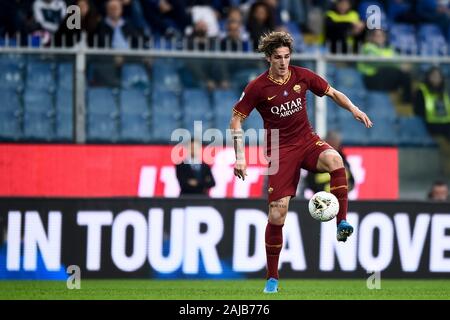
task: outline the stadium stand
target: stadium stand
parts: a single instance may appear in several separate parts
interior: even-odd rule
[[[204,120],[203,128],[216,127],[224,131],[228,126],[230,109],[248,82],[263,71],[265,66],[256,64],[251,60],[246,68],[231,68],[230,88],[220,88],[208,91],[187,66],[190,61],[186,58],[162,57],[147,60],[126,59],[118,65],[120,71],[118,84],[112,87],[97,87],[98,83],[92,82],[91,66],[96,60],[88,64],[86,95],[86,133],[88,142],[128,142],[132,143],[169,142],[172,130],[180,126],[192,130],[192,120]],[[8,141],[42,141],[69,142],[74,140],[74,100],[75,60],[44,54],[19,54],[6,51],[0,54],[0,93],[5,97],[1,110],[0,139]],[[387,92],[371,92],[365,88],[361,74],[352,66],[327,63],[327,79],[339,90],[343,91],[358,105],[363,106],[379,127],[369,135],[362,135],[358,141],[359,129],[353,128],[358,134],[351,134],[350,129],[345,126],[349,119],[349,114],[328,102],[327,127],[344,130],[344,142],[350,144],[432,145],[433,141],[425,129],[420,119],[406,118],[396,111],[396,106]],[[358,1],[356,9],[362,19],[367,19],[367,9],[372,5],[377,5],[382,13],[382,27],[388,29],[390,45],[404,55],[447,56],[450,39],[450,26],[445,27],[437,21],[403,19],[417,8],[407,1]],[[189,57],[187,42],[182,29],[162,34],[150,28],[146,34],[150,36],[142,39],[139,47],[178,52]],[[0,25],[0,46],[14,48],[19,45],[34,48],[51,46],[52,42],[48,35],[37,30],[29,30],[25,37],[16,36],[14,27]],[[313,41],[307,27],[285,17],[278,22],[295,38],[295,53],[326,52],[326,44]],[[228,7],[215,2],[214,7],[218,14],[220,31],[216,44],[226,35]],[[246,122],[245,127],[263,128],[263,124],[255,111]],[[312,95],[308,94],[309,104],[307,109],[311,122],[315,123],[314,100]],[[243,42],[250,41],[247,37],[245,10],[241,10],[243,14]],[[242,54],[251,53],[244,44],[231,49]],[[428,68],[431,63],[417,64],[419,72]],[[450,67],[442,65],[443,72],[448,78]],[[301,64],[309,63],[308,67],[315,68],[314,62],[301,60]],[[95,45],[91,38],[95,34],[89,34],[88,45]],[[325,11],[328,7],[322,5],[319,10]],[[211,50],[218,50],[218,46],[211,46]],[[408,138],[408,134],[415,134],[413,139]],[[398,140],[391,138],[398,133]],[[221,50],[232,50],[224,46]],[[103,7],[97,12],[104,13]]]

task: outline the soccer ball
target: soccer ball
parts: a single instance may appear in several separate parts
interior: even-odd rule
[[[332,193],[321,191],[314,194],[313,196],[309,201],[309,211],[312,217],[317,220],[324,222],[332,220],[337,214],[339,210],[339,203],[337,198]]]

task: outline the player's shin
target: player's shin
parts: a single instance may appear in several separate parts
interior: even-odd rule
[[[344,167],[331,171],[330,176],[331,176],[330,187],[330,192],[335,195],[339,202],[339,211],[337,215],[336,221],[338,225],[342,220],[346,220],[347,211],[348,205],[348,190],[346,172]]]
[[[278,267],[279,257],[282,247],[283,241],[282,233],[282,229],[283,225],[276,225],[268,222],[266,228],[265,234],[267,265],[267,279],[272,278],[279,279],[278,271]]]

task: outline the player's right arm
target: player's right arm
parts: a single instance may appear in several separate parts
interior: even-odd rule
[[[245,158],[244,137],[244,133],[242,128],[242,124],[247,117],[255,107],[259,104],[260,100],[259,90],[258,87],[257,80],[253,80],[246,87],[239,100],[233,108],[230,124],[231,133],[236,157],[236,161],[234,171],[234,175],[243,180],[245,180],[247,164]]]
[[[243,135],[242,124],[244,120],[241,116],[234,112],[233,113],[230,123],[230,127],[232,139],[236,157],[236,160],[234,168],[234,175],[243,180],[245,180],[245,176],[247,175],[246,170],[247,166],[245,158],[244,138]]]

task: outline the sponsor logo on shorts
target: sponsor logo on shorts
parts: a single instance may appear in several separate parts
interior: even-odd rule
[[[268,193],[272,194],[270,193],[272,193],[274,189],[271,187],[268,188]]]
[[[320,140],[315,143],[317,146],[322,146],[326,143],[325,142]]]

